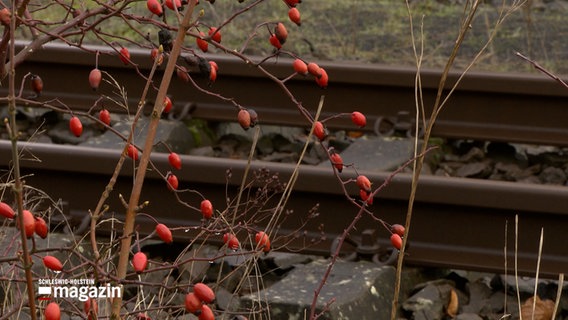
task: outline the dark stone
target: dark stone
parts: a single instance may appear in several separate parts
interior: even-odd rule
[[[269,260],[273,263],[275,267],[285,271],[290,269],[297,265],[301,265],[309,263],[318,258],[310,255],[282,252],[273,252],[271,251],[264,260]]]
[[[218,248],[213,246],[200,246],[196,248],[189,251],[180,257],[179,261],[187,261],[193,259],[197,259],[181,265],[178,267],[180,276],[182,282],[187,282],[192,283],[197,281],[197,280],[201,281],[204,277],[211,265],[207,259],[212,258],[218,254]]]
[[[74,144],[72,145],[82,144],[86,141],[92,139],[96,136],[96,132],[91,126],[85,125],[85,122],[82,118],[83,124],[83,131],[80,137],[76,137],[70,130],[68,121],[62,121],[57,124],[47,131],[48,136],[51,138],[54,143],[61,144]]]
[[[328,319],[390,319],[391,302],[393,294],[394,268],[390,267],[380,267],[368,262],[353,262],[337,261],[328,279],[319,296],[317,304],[318,313],[332,298],[334,301],[324,313],[323,318]],[[296,267],[287,276],[270,287],[256,294],[243,296],[243,305],[266,304],[270,305],[271,319],[285,319],[302,318],[309,309],[314,296],[314,291],[319,284],[329,264],[329,260],[318,260],[309,264]]]
[[[490,142],[486,148],[487,152],[487,156],[497,160],[504,161],[514,161],[516,156],[517,152],[516,148],[512,145],[508,143],[502,142]]]
[[[483,320],[483,318],[478,315],[474,313],[460,313],[462,314],[458,314],[455,319],[458,320]]]
[[[471,149],[465,154],[459,157],[459,161],[462,162],[482,161],[485,157],[485,154],[483,150],[479,148],[475,147]]]
[[[354,163],[358,170],[365,170],[378,172],[387,171],[391,171],[397,168],[409,160],[413,157],[414,143],[412,140],[399,138],[376,138],[366,137],[355,140],[347,149],[340,153],[344,163]],[[329,165],[329,162],[325,162],[320,165]]]
[[[169,152],[168,148],[162,144],[157,144],[157,142],[162,142],[167,144],[172,151],[182,154],[187,154],[196,144],[194,137],[183,122],[166,120],[161,119],[158,125],[153,150],[155,152]],[[123,139],[119,137],[111,131],[108,131],[103,134],[95,138],[90,139],[80,145],[93,147],[119,149],[124,147],[124,143]],[[134,140],[134,144],[141,146],[144,144],[147,135],[150,119],[142,117],[138,122],[135,129]],[[130,133],[132,123],[131,120],[125,119],[118,121],[113,125],[113,129],[126,136]]]
[[[190,151],[189,154],[191,155],[209,157],[213,157],[215,156],[215,152],[212,146],[205,146],[203,147],[195,148]]]
[[[492,294],[492,290],[486,282],[482,280],[478,280],[469,284],[469,303],[462,306],[462,313],[473,313],[478,314],[483,313],[487,313],[492,310],[487,308],[488,304],[488,300]]]
[[[565,184],[567,179],[566,174],[562,169],[554,167],[547,167],[542,170],[538,177],[543,184],[561,185]]]
[[[490,174],[492,170],[490,164],[487,160],[483,162],[477,162],[467,163],[458,168],[455,172],[455,176],[459,177],[480,178],[486,178]]]
[[[413,319],[420,319],[431,320],[444,318],[445,312],[445,308],[450,298],[450,292],[454,288],[451,281],[446,280],[444,281],[433,281],[428,283],[421,289],[415,293],[409,298],[403,302],[402,309],[407,313],[411,314]]]

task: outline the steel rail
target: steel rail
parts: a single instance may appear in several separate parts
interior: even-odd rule
[[[540,229],[544,229],[544,245],[541,266],[541,276],[555,277],[568,269],[565,227],[568,203],[568,188],[563,187],[430,176],[422,176],[415,204],[407,263],[413,265],[426,265],[503,272],[506,260],[510,272],[513,265],[515,215],[519,216],[519,269],[520,274],[535,275]],[[27,184],[46,191],[54,198],[68,201],[66,206],[70,220],[81,220],[93,209],[109,178],[121,151],[35,143],[21,143],[23,172]],[[287,208],[294,211],[281,226],[280,232],[284,234],[293,230],[304,220],[310,208],[319,202],[320,215],[305,226],[309,235],[317,237],[320,224],[324,224],[325,240],[307,249],[306,253],[328,254],[334,238],[340,234],[356,213],[357,209],[346,200],[330,168],[303,166]],[[183,155],[182,159],[187,170],[180,171],[178,175],[182,186],[187,186],[204,194],[221,210],[225,202],[226,171],[230,168],[232,175],[229,184],[230,196],[234,197],[246,166],[246,161],[199,157]],[[154,172],[149,172],[141,199],[149,201],[150,205],[144,210],[170,226],[200,225],[199,215],[176,202],[173,194],[167,191],[164,181]],[[399,174],[377,197],[371,209],[376,215],[390,223],[401,223],[405,215],[411,179],[408,174]],[[132,167],[129,163],[122,171],[108,204],[115,215],[120,218],[124,210],[117,194],[128,194],[132,183]],[[356,238],[366,228],[376,229],[382,248],[389,248],[388,232],[368,216],[363,216],[352,236]],[[252,164],[252,170],[263,168],[276,173],[285,181],[292,173],[293,165],[257,161]],[[8,169],[10,161],[9,141],[0,141],[0,170]],[[167,154],[155,153],[152,158],[158,168],[168,168]],[[376,185],[387,179],[388,173],[365,172]],[[140,218],[140,232],[152,232],[154,223]],[[305,247],[304,238],[300,237],[288,246],[295,249]],[[175,232],[174,238],[191,237],[193,233]],[[357,191],[354,185],[350,190],[355,197]],[[503,251],[507,246],[507,258]],[[505,234],[506,222],[509,232]]]
[[[469,72],[450,98],[434,128],[434,136],[443,137],[567,146],[568,142],[568,128],[566,124],[568,90],[543,75]],[[411,68],[341,62],[321,62],[330,76],[329,89],[324,91],[315,85],[310,77],[297,76],[287,82],[290,91],[310,110],[315,110],[321,94],[326,95],[323,117],[343,112],[358,110],[365,113],[371,123],[379,118],[394,117],[401,111],[414,112],[414,80],[416,71]],[[95,62],[94,55],[65,45],[50,44],[32,54],[18,69],[18,74],[21,78],[27,72],[38,74],[44,79],[45,91],[41,99],[46,100],[57,98],[73,108],[89,109],[101,93],[112,94],[112,88],[103,84],[100,92],[92,92],[86,79]],[[220,69],[217,82],[209,89],[232,98],[241,105],[256,109],[262,122],[307,127],[307,123],[277,84],[269,80],[253,66],[228,55],[209,54],[204,57],[217,61]],[[235,106],[203,93],[180,81],[173,81],[169,92],[178,110],[186,106],[194,106],[191,116],[217,121],[236,120]],[[133,66],[124,66],[115,53],[100,55],[99,68],[111,74],[126,90],[131,100],[130,109],[135,109],[145,81],[135,71]],[[427,108],[433,104],[441,72],[437,70],[422,70],[421,77],[424,99]],[[290,59],[281,58],[263,63],[265,67],[281,78],[289,76],[292,72]],[[150,66],[149,51],[131,49],[131,59],[144,73]],[[352,128],[347,118],[327,122],[330,128],[347,129]],[[199,84],[206,88],[208,80],[196,71],[192,73]],[[449,75],[447,90],[459,77],[459,72],[454,72]],[[101,47],[93,47],[89,49],[108,53],[110,49]]]

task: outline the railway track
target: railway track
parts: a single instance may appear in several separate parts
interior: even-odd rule
[[[553,276],[568,269],[568,256],[564,244],[567,239],[564,232],[568,211],[568,188],[563,187],[428,176],[422,176],[416,201],[407,263],[484,270],[503,271],[505,263],[504,245],[507,238],[507,266],[512,267],[514,216],[519,215],[519,272],[531,275],[536,269],[536,256],[541,228],[546,232],[541,265],[541,275]],[[568,145],[568,130],[565,126],[565,101],[568,93],[553,82],[538,76],[511,76],[487,74],[473,74],[466,78],[437,125],[435,136],[562,145]],[[27,184],[45,190],[55,199],[65,199],[69,217],[79,222],[94,207],[114,168],[120,151],[58,145],[20,143],[22,147],[42,161],[22,161],[22,168]],[[332,78],[330,88],[326,93],[326,113],[357,109],[367,114],[371,120],[383,117],[395,117],[400,110],[409,110],[413,104],[413,70],[337,64],[324,65]],[[282,227],[281,231],[293,230],[311,207],[318,203],[320,215],[305,226],[310,234],[317,238],[320,224],[324,224],[326,238],[308,251],[327,255],[334,239],[351,220],[356,211],[346,200],[329,168],[302,166],[299,178],[287,208],[293,210],[293,214]],[[19,69],[20,76],[29,71],[41,75],[46,85],[44,99],[56,97],[75,107],[88,109],[97,98],[88,87],[86,76],[93,67],[92,57],[57,46],[37,53]],[[276,86],[260,76],[251,68],[221,56],[214,56],[221,69],[219,80],[214,87],[230,96],[239,97],[240,103],[256,109],[264,123],[295,125],[304,123]],[[228,189],[235,191],[246,168],[246,161],[183,156],[182,161],[192,170],[182,170],[178,176],[180,180],[210,197],[214,203],[225,203],[226,170],[233,172]],[[200,223],[193,216],[180,214],[186,209],[164,195],[164,182],[157,174],[150,172],[141,197],[159,209],[161,221],[172,226]],[[400,173],[375,201],[374,210],[384,220],[394,223],[404,221],[410,187],[410,175]],[[211,97],[188,91],[187,86],[175,81],[170,92],[178,106],[192,103],[195,107],[192,116],[220,121],[233,119],[234,107],[213,101]],[[102,57],[99,67],[114,75],[120,83],[125,83],[130,97],[136,97],[142,86],[139,78],[131,68],[121,66],[119,60]],[[316,105],[320,93],[316,86],[307,86],[304,79],[288,83],[291,89],[305,105]],[[376,226],[378,242],[384,249],[389,247],[387,233],[367,216],[362,218],[353,237],[359,237],[367,226]],[[292,174],[293,166],[279,163],[254,162],[252,169],[264,168],[277,173],[284,181]],[[128,194],[132,181],[132,168],[124,168],[115,188],[115,194]],[[432,99],[434,84],[439,74],[433,71],[422,74],[427,100]],[[9,141],[0,141],[0,167],[6,170],[10,162]],[[158,168],[167,168],[167,154],[155,154],[153,160]],[[387,177],[388,173],[365,172],[376,185]],[[150,60],[146,53],[132,50],[132,60],[136,62]],[[276,74],[288,74],[288,67],[284,60],[274,66]],[[349,124],[332,120],[330,127],[343,128]],[[112,208],[122,208],[115,196],[109,203]],[[302,239],[297,239],[290,247],[303,247]],[[153,227],[141,221],[141,230],[149,230]],[[85,75],[84,88],[76,84],[82,80],[80,75]],[[243,94],[253,87],[254,94]],[[506,222],[510,233],[504,235]]]

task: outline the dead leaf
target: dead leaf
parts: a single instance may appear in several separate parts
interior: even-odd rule
[[[535,296],[536,302],[534,316],[534,320],[551,320],[554,309],[554,302],[550,300],[542,300],[537,296]],[[533,305],[534,300],[532,296],[531,298],[527,299],[521,307],[521,314],[523,319],[532,319],[532,315]]]
[[[451,289],[450,294],[450,298],[448,303],[446,307],[446,313],[449,317],[454,318],[456,317],[458,312],[459,302],[458,296],[454,289]]]

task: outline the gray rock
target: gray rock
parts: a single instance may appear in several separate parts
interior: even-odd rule
[[[227,311],[232,312],[239,310],[240,305],[240,301],[238,297],[222,287],[217,287],[215,294],[215,299],[217,306],[221,309]]]
[[[564,185],[566,182],[567,178],[566,173],[562,169],[555,167],[548,167],[544,169],[543,169],[539,176],[540,181],[544,184],[560,185]]]
[[[420,290],[403,302],[402,309],[412,314],[413,319],[426,319],[431,320],[444,318],[444,308],[447,304],[450,298],[450,293],[453,288],[453,286],[450,281],[434,281],[429,283],[428,283]]]
[[[267,256],[266,259],[271,259],[276,266],[282,270],[286,270],[296,265],[302,264],[306,264],[315,260],[318,257],[304,254],[291,253],[271,251]]]
[[[455,319],[458,320],[482,320],[483,318],[478,315],[474,313],[460,313],[462,314],[458,314]]]
[[[168,152],[167,146],[160,144],[156,142],[164,142],[170,147],[172,151],[182,154],[187,154],[193,148],[197,146],[196,139],[183,122],[165,120],[161,119],[159,123],[154,141],[155,145],[152,151],[159,152]],[[124,141],[110,130],[101,135],[88,140],[80,144],[91,147],[121,149],[124,145]],[[142,117],[138,122],[135,129],[134,142],[136,145],[143,146],[148,130],[150,119]],[[112,128],[125,136],[129,134],[132,124],[131,119],[125,119],[121,121],[117,121]]]
[[[218,156],[225,158],[238,158],[243,159],[247,158],[249,153],[252,146],[252,142],[245,137],[241,135],[230,134],[223,136],[219,139],[215,148],[218,152]]]
[[[467,163],[460,167],[455,171],[455,176],[459,177],[480,178],[486,178],[490,174],[492,170],[489,161],[484,161],[482,162],[477,162]]]
[[[485,157],[485,152],[479,148],[477,147],[473,147],[465,154],[459,157],[459,161],[462,162],[482,161]]]
[[[487,307],[489,305],[488,301],[491,296],[493,292],[489,285],[484,280],[480,280],[469,284],[469,304],[462,306],[462,313],[473,313],[478,314],[482,313],[486,314],[493,311]]]
[[[494,171],[493,175],[499,175],[503,178],[498,180],[514,181],[518,179],[517,177],[520,177],[523,171],[519,166],[519,165],[515,163],[511,163],[497,162],[494,167]]]
[[[268,137],[278,135],[290,142],[294,141],[303,135],[304,135],[304,129],[296,127],[292,127],[269,125],[261,125],[261,129],[260,138],[264,136]],[[227,135],[235,135],[242,136],[248,140],[252,141],[256,130],[251,129],[247,130],[243,130],[241,126],[237,123],[230,122],[232,123],[222,123],[217,126],[216,133],[217,136],[220,137]]]
[[[74,145],[81,144],[96,136],[95,130],[90,126],[86,125],[86,120],[82,119],[81,120],[83,123],[83,131],[80,137],[76,137],[70,130],[68,121],[62,121],[57,124],[47,131],[48,136],[51,138],[54,143],[61,144],[72,144]]]
[[[205,146],[203,147],[195,148],[190,151],[189,154],[191,155],[209,157],[213,157],[215,156],[215,152],[212,146]]]
[[[207,272],[211,265],[207,259],[215,256],[218,252],[218,248],[213,246],[199,246],[191,250],[181,256],[180,261],[189,261],[186,263],[184,263],[179,266],[180,280],[181,283],[193,283],[197,281],[201,281]]]
[[[338,261],[335,265],[327,282],[320,294],[317,303],[317,308],[320,312],[325,304],[335,299],[323,316],[326,319],[390,319],[390,312],[393,293],[394,267],[380,267],[368,262],[350,262]],[[305,312],[309,312],[309,308],[314,296],[314,291],[319,284],[328,265],[329,260],[318,260],[306,265],[298,266],[283,279],[272,286],[256,294],[244,296],[242,299],[243,305],[249,306],[261,304],[270,306],[270,319],[304,319]]]
[[[367,138],[363,137],[356,140],[340,154],[345,163],[354,163],[356,168],[360,170],[365,170],[378,172],[385,171],[390,171],[395,169],[413,157],[413,151],[414,143],[411,139],[395,138]],[[319,165],[329,165],[329,162],[324,162]]]

